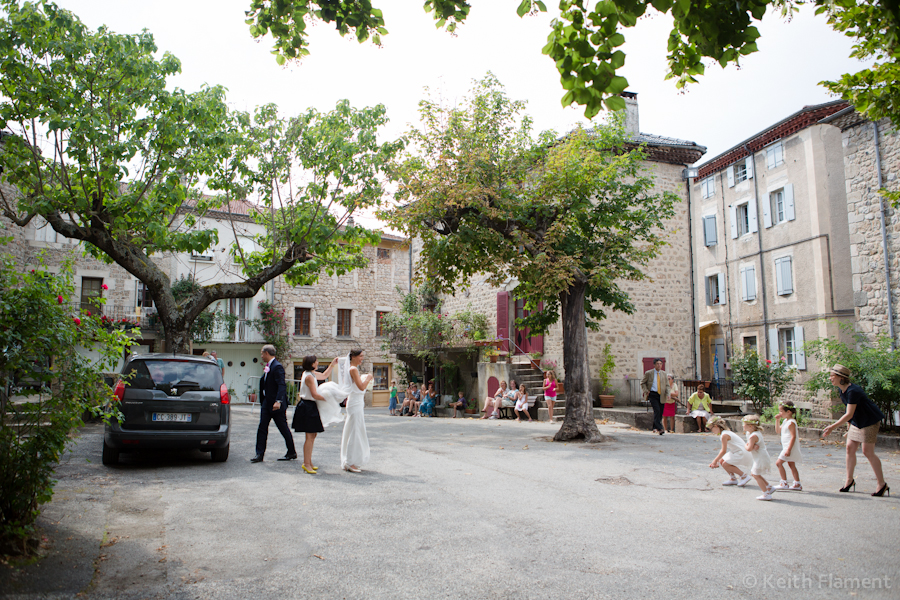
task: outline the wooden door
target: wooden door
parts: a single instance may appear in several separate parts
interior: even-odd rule
[[[392,374],[391,364],[387,363],[376,363],[372,365],[374,378],[373,383],[373,406],[378,407],[385,407],[389,406],[390,398],[390,385]]]

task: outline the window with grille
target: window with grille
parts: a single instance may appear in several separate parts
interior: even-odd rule
[[[310,318],[311,308],[295,308],[295,326],[294,335],[310,336]]]
[[[385,335],[382,320],[384,316],[389,313],[386,311],[376,311],[376,336],[381,336]]]
[[[89,311],[95,314],[100,314],[100,304],[98,300],[102,295],[103,278],[99,278],[83,277],[81,291],[81,309]]]
[[[384,248],[377,248],[377,258],[382,259],[390,259],[390,249]]]
[[[338,309],[337,313],[337,336],[351,336],[351,318],[352,310],[348,309]]]

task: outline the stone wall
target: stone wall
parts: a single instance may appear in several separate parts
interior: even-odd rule
[[[850,235],[850,249],[852,265],[852,279],[858,330],[872,339],[881,334],[889,334],[887,290],[885,275],[885,261],[881,231],[880,199],[875,164],[874,132],[872,122],[865,121],[843,131],[843,140]],[[888,245],[888,255],[895,335],[900,331],[900,211],[885,204],[885,223]],[[878,122],[879,145],[883,186],[892,192],[900,189],[898,174],[900,170],[900,136],[891,125],[888,118]]]
[[[341,276],[329,276],[323,272],[315,285],[294,287],[287,285],[281,277],[275,283],[275,304],[285,311],[290,333],[292,362],[299,364],[305,355],[316,355],[322,360],[345,355],[353,348],[363,348],[366,354],[362,370],[370,372],[373,363],[395,363],[395,355],[381,351],[382,338],[376,335],[376,312],[398,312],[400,298],[397,287],[407,290],[409,283],[409,248],[397,242],[382,242],[380,247],[389,252],[390,258],[378,258],[376,247],[365,248],[365,254],[369,261],[368,266]],[[295,308],[310,308],[310,335],[295,335]],[[338,309],[351,309],[351,336],[337,336]]]

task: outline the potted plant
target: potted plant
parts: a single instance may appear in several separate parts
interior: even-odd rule
[[[538,352],[533,352],[529,354],[531,359],[530,365],[533,369],[541,370],[540,361],[541,363],[542,353]]]
[[[477,400],[473,398],[467,401],[465,412],[467,414],[477,414]]]
[[[496,348],[492,347],[486,347],[483,351],[483,355],[492,363],[496,363],[500,352]]]
[[[601,363],[598,372],[600,387],[599,401],[602,408],[613,408],[615,398],[610,387],[610,379],[615,367],[615,359],[613,355],[610,351],[610,344],[606,343],[601,356]]]

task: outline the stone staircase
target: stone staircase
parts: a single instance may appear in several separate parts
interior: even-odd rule
[[[527,362],[519,363],[515,362],[516,356],[510,370],[511,378],[515,379],[518,385],[525,384],[531,404],[529,411],[532,417],[543,422],[549,420],[549,410],[543,394],[543,373],[539,370],[534,368]],[[554,409],[554,416],[560,421],[565,415],[565,393],[558,393]]]

